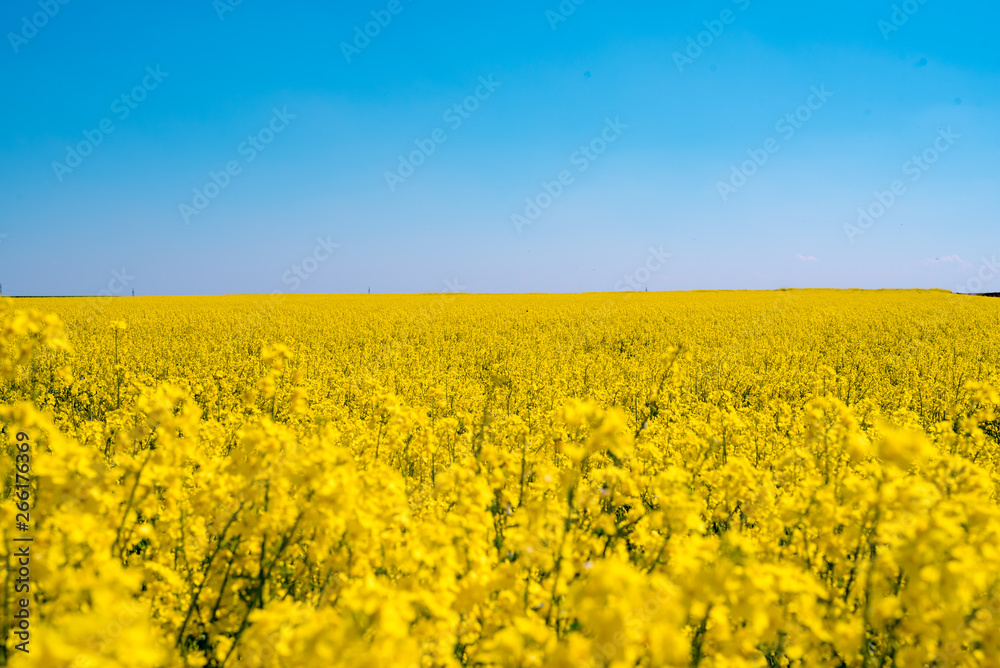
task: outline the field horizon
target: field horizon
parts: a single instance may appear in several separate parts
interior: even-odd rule
[[[616,295],[647,294],[727,293],[736,292],[762,293],[795,291],[812,292],[940,292],[962,296],[993,297],[1000,296],[1000,293],[963,293],[940,288],[807,288],[742,289],[738,288],[728,289],[645,290],[588,291],[580,292],[469,292],[465,291],[364,293],[340,292],[300,292],[193,294],[133,295],[4,295],[0,298],[21,299],[41,299],[146,298],[205,297],[256,297],[260,298],[302,296],[356,296],[360,297],[377,296],[439,296],[443,294],[495,296]]]

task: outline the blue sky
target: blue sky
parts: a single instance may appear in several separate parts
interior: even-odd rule
[[[1000,235],[1000,52],[995,48],[996,3],[926,1],[812,3],[750,0],[677,3],[584,1],[580,2],[435,3],[411,0],[278,5],[264,2],[90,3],[79,0],[10,0],[0,11],[0,279],[6,295],[197,294],[293,292],[553,292],[814,287],[961,287],[979,274],[983,290],[1000,291]]]

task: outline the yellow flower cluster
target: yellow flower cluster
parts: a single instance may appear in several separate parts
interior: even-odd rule
[[[312,296],[0,301],[0,471],[6,483],[0,522],[8,565],[13,559],[16,432],[31,442],[31,655],[16,650],[11,613],[19,596],[9,573],[3,598],[4,660],[16,665],[103,667],[524,666],[1000,666],[1000,301],[939,292],[788,291],[552,296]]]

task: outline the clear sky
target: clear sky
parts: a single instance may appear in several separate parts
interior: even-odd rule
[[[553,292],[811,287],[937,287],[956,290],[981,274],[983,291],[1000,291],[1000,123],[1000,49],[996,48],[997,3],[941,0],[808,2],[748,0],[675,3],[595,0],[478,2],[383,0],[288,4],[200,0],[165,3],[7,0],[0,16],[0,278],[5,294],[26,295],[291,293],[334,292]]]

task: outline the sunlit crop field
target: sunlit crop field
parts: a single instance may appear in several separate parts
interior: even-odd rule
[[[937,292],[780,291],[498,296],[455,295],[26,299],[0,301],[0,402],[5,490],[0,517],[8,565],[2,619],[11,663],[29,664],[16,645],[18,600],[31,595],[31,666],[226,666],[1000,666],[1000,300]],[[18,536],[32,536],[29,594],[16,589]],[[30,530],[17,529],[18,502],[30,504]],[[26,465],[31,491],[24,502],[14,481]]]

